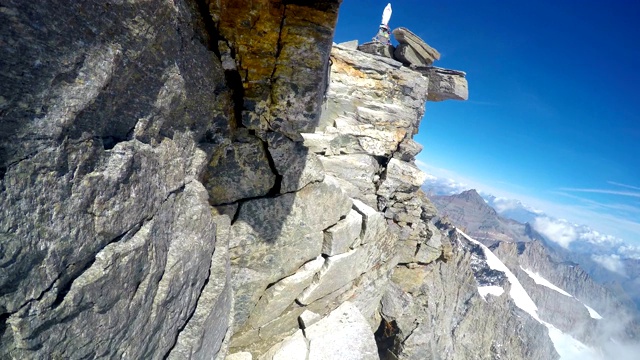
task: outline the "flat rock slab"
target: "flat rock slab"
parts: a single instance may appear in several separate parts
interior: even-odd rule
[[[415,52],[419,56],[428,61],[432,62],[440,59],[440,53],[435,49],[430,46],[423,40],[412,32],[406,28],[401,27],[393,30],[393,34],[396,40],[401,44],[405,44],[410,46]]]
[[[422,56],[413,48],[408,44],[401,44],[394,50],[394,57],[405,65],[411,65],[428,66],[433,63],[433,59],[429,57],[427,58]]]
[[[389,58],[394,59],[394,45],[387,45],[377,42],[368,42],[358,46],[357,49],[363,52],[375,55],[377,55]]]
[[[359,43],[357,39],[355,40],[350,40],[352,41],[343,42],[336,45],[348,49],[353,50],[357,50]]]
[[[430,66],[421,66],[411,65],[410,68],[421,73],[429,78],[428,94],[427,101],[461,100],[468,100],[468,83],[466,79],[466,73],[461,71]]]
[[[345,360],[378,360],[379,358],[374,337],[368,323],[356,306],[349,302],[344,302],[341,306],[329,314],[329,316],[305,330],[306,336],[309,342],[309,360],[332,360],[336,359]]]

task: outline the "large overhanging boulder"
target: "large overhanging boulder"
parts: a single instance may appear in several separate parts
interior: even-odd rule
[[[429,78],[428,95],[428,101],[461,100],[468,100],[468,84],[466,78],[466,73],[462,71],[446,69],[432,66],[412,66],[411,68],[421,73]]]

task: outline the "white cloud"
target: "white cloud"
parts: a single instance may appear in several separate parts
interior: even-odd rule
[[[618,248],[617,251],[623,258],[627,258],[631,259],[640,260],[640,247],[631,245],[623,245]]]
[[[610,255],[593,255],[591,256],[593,260],[601,265],[610,271],[618,273],[622,275],[626,275],[624,265],[621,260],[620,256],[616,254]]]
[[[542,234],[550,240],[557,243],[564,248],[568,249],[571,242],[575,241],[579,237],[574,225],[573,225],[564,220],[559,220],[546,217],[538,217],[533,222],[533,226],[535,230]]]
[[[636,190],[640,190],[640,187],[635,186],[621,183],[613,181],[606,181],[610,184],[618,186],[627,188]]]
[[[572,192],[596,193],[603,194],[616,195],[632,197],[640,197],[640,192],[624,191],[613,190],[601,189],[597,189],[575,188],[561,188],[560,190]]]
[[[500,213],[510,210],[515,210],[522,209],[541,215],[544,213],[540,210],[538,210],[525,205],[519,200],[510,198],[500,197],[495,197],[493,200],[493,205],[497,212]]]

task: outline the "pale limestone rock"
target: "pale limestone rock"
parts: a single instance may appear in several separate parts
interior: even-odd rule
[[[412,193],[418,190],[422,185],[426,179],[426,174],[414,165],[409,163],[403,162],[394,158],[389,161],[386,171],[383,175],[383,179],[378,189],[377,194],[386,198],[391,198],[393,194],[397,192]]]
[[[343,253],[360,244],[360,238],[363,220],[361,214],[352,209],[345,218],[341,220],[335,225],[326,230],[324,234],[324,241],[322,251],[323,254],[331,256]]]
[[[397,284],[403,291],[410,294],[418,292],[418,291],[423,284],[425,278],[429,272],[425,266],[418,266],[409,268],[405,266],[398,266],[392,275],[391,280]]]
[[[362,274],[366,269],[366,251],[362,248],[358,248],[348,252],[327,258],[325,264],[319,272],[317,279],[297,298],[298,302],[307,305],[324,296],[342,287]]]
[[[408,134],[414,134],[419,125],[419,121],[424,113],[424,106],[428,88],[428,79],[424,76],[417,76],[416,72],[393,60],[357,51],[348,50],[334,45],[332,52],[331,83],[327,96],[327,100],[321,116],[319,124],[315,131],[323,131],[329,126],[334,126],[336,119],[340,117],[350,118],[357,124],[373,126],[376,130],[387,131],[392,135],[402,130]]]
[[[440,53],[436,50],[431,47],[419,37],[407,29],[407,28],[401,27],[393,30],[392,32],[396,40],[401,44],[406,44],[410,46],[420,58],[425,59],[426,62],[431,62],[426,65],[430,65],[434,61],[440,59]]]
[[[419,242],[416,240],[405,240],[398,242],[398,249],[399,263],[404,264],[415,262],[415,258],[417,247]]]
[[[369,324],[372,332],[376,331],[380,323],[381,318],[379,314],[380,302],[389,283],[390,276],[398,262],[398,257],[394,255],[393,249],[384,246],[386,244],[380,244],[383,250],[372,253],[373,247],[370,250],[370,254],[375,254],[372,267],[365,272],[354,282],[354,291],[347,299],[355,305],[356,305]],[[389,243],[394,243],[394,240]]]
[[[309,346],[308,341],[303,334],[302,330],[299,330],[291,336],[271,348],[263,355],[259,357],[259,360],[305,360],[308,358]]]
[[[397,150],[393,155],[396,159],[397,158],[402,161],[411,162],[415,160],[415,156],[421,152],[423,148],[423,146],[410,138],[405,138],[400,144]]]
[[[344,302],[326,318],[306,329],[305,333],[309,343],[309,360],[333,360],[337,359],[346,360],[379,360],[376,344],[372,332],[366,320],[359,311],[356,306],[348,302]]]
[[[439,258],[442,253],[441,247],[433,247],[427,244],[421,244],[415,256],[415,261],[421,263],[427,264]]]
[[[388,228],[384,216],[366,204],[361,201],[353,199],[354,209],[362,215],[363,219],[363,229],[361,243],[364,244],[374,241],[382,234],[386,232]]]
[[[386,288],[381,303],[381,310],[382,314],[387,321],[396,320],[400,319],[410,307],[412,303],[412,297],[406,293],[395,283],[391,281]]]
[[[349,196],[355,199],[361,199],[370,203],[375,201],[375,188],[374,179],[379,170],[379,163],[372,157],[365,154],[352,154],[348,155],[339,155],[320,158],[326,173],[333,176],[338,179],[339,183]]]
[[[246,352],[236,352],[238,353],[228,354],[225,360],[252,360],[253,358],[251,354],[252,353]]]
[[[468,84],[464,72],[456,71],[434,67],[429,70],[427,76],[430,78],[428,100],[431,101],[458,100],[468,100]]]
[[[395,129],[395,131],[388,126],[375,126],[371,124],[360,124],[353,120],[343,117],[339,117],[335,119],[335,126],[336,130],[341,136],[346,137],[350,136],[356,141],[361,152],[376,156],[390,156],[396,151],[398,145],[407,135],[406,131],[402,128]],[[350,149],[344,147],[345,151]]]
[[[301,329],[305,329],[319,321],[322,317],[320,315],[309,310],[305,310],[299,317],[299,321]]]
[[[263,294],[253,310],[247,321],[248,325],[254,328],[259,328],[281,314],[311,282],[314,276],[322,266],[325,260],[320,256],[302,266],[296,273],[281,280],[268,288]]]
[[[293,334],[299,329],[299,316],[304,312],[305,308],[297,304],[292,304],[285,312],[260,328],[259,335],[260,341],[256,341],[248,348],[253,352],[257,354],[263,353],[276,343]]]
[[[304,146],[302,142],[295,142],[280,133],[271,132],[266,135],[269,147],[268,150],[273,160],[277,173],[282,176],[280,193],[285,193],[299,190],[303,187],[312,182],[319,182],[323,180],[324,176],[324,171],[321,163],[316,154],[312,153]]]
[[[357,50],[358,46],[358,39],[354,40],[343,42],[336,45],[342,47],[350,50]]]
[[[266,289],[267,285],[294,273],[302,265],[320,255],[324,239],[323,230],[335,224],[352,209],[352,201],[330,179],[326,179],[321,183],[312,183],[295,193],[284,194],[274,198],[265,198],[252,200],[242,203],[231,231],[230,249],[235,295],[235,320],[237,328],[241,328],[258,300]]]

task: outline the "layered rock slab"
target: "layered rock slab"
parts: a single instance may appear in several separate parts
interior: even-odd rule
[[[393,30],[392,32],[395,38],[400,44],[394,54],[399,60],[408,65],[424,65],[429,66],[436,60],[440,60],[440,53],[427,44],[425,41],[406,28],[401,27]]]
[[[271,349],[258,359],[264,360],[289,359],[329,360],[334,359],[372,360],[379,359],[376,344],[368,324],[356,306],[348,302],[344,302],[324,319],[308,327],[304,331],[300,330],[293,335]]]

